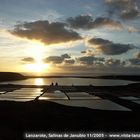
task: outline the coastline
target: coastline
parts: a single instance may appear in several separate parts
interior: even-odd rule
[[[113,86],[101,86],[87,85],[59,85],[59,87],[69,87],[73,86],[78,87],[84,87],[82,89],[86,88],[87,87],[94,87],[94,89],[97,88],[102,88],[100,89],[105,88],[103,89],[110,88],[123,88],[121,87],[125,88],[134,87],[139,87],[140,83],[140,82],[135,82],[137,83],[131,83],[127,85],[121,85],[115,86],[117,85]],[[0,87],[5,87],[10,88],[10,87],[25,88],[45,88],[51,86],[49,85],[23,85],[19,84],[21,85],[17,84],[0,84]]]
[[[28,79],[29,78],[82,78],[97,79],[108,79],[112,80],[110,79],[115,80],[125,80],[136,81],[140,81],[140,75],[115,75],[101,76],[85,76],[87,75],[83,76],[74,76],[76,75],[70,76],[65,75],[63,76],[24,76]]]
[[[140,81],[140,75],[114,75],[98,76],[91,76],[83,75],[85,76],[70,75],[71,76],[65,75],[61,76],[59,75],[55,76],[57,75],[43,76],[31,76],[23,75],[19,73],[13,72],[0,72],[0,82],[6,81],[10,81],[23,80],[31,78],[82,78],[97,79],[111,79],[116,80],[114,79],[119,80],[125,80],[136,81]]]

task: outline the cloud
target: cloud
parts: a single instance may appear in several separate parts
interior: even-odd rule
[[[30,57],[27,57],[20,60],[23,62],[26,63],[34,63],[35,62],[34,58]]]
[[[140,59],[140,52],[136,52],[134,55],[134,58],[139,59]]]
[[[45,64],[46,63],[59,64],[63,63],[64,61],[68,59],[68,61],[70,57],[71,58],[68,54],[64,54],[60,56],[50,56],[44,59]]]
[[[135,18],[140,16],[140,13],[138,9],[133,9],[129,10],[128,11],[126,10],[122,11],[121,17],[124,19],[130,19]]]
[[[128,63],[131,65],[137,65],[138,66],[139,65],[140,67],[140,52],[136,52],[135,54],[134,52],[134,57],[128,60]]]
[[[64,55],[59,56],[50,56],[44,59],[45,64],[46,63],[58,64],[68,65],[66,64],[71,64],[82,65],[80,64],[85,65],[89,65],[89,66],[93,64],[96,64],[103,63],[105,59],[100,57],[88,56],[84,56],[71,59],[73,58],[69,57],[69,58],[67,57],[63,57]],[[67,55],[65,54],[65,56]],[[57,65],[59,66],[61,65]]]
[[[106,55],[119,55],[125,53],[130,50],[136,48],[135,46],[130,44],[126,44],[114,43],[108,40],[105,40],[101,38],[93,38],[89,40],[88,39],[89,46],[94,48],[97,52],[102,53]]]
[[[73,28],[78,29],[80,28],[85,29],[90,29],[91,27],[91,25],[93,21],[92,17],[88,15],[79,15],[81,16],[71,17],[67,19],[67,23]]]
[[[92,24],[92,28],[106,27],[113,29],[120,30],[123,28],[123,27],[120,22],[116,21],[113,20],[105,17],[98,17],[100,18],[96,18],[94,22]]]
[[[96,65],[103,67],[101,66],[108,67],[116,67],[125,66],[126,62],[124,61],[119,60],[121,59],[107,58],[100,57],[90,56],[82,56],[84,57],[79,57],[78,60],[79,64],[85,64],[90,66],[95,65],[93,66],[98,66]]]
[[[131,33],[140,32],[139,29],[133,26],[128,26],[127,29],[129,33]]]
[[[113,67],[111,66],[116,67],[125,65],[125,61],[122,62],[120,59],[116,59],[110,58],[105,60],[105,64],[103,65],[108,66],[110,66]]]
[[[73,59],[68,59],[64,61],[66,65],[67,64],[74,64],[75,62],[75,60]]]
[[[81,51],[81,54],[83,54],[87,56],[94,56],[95,54],[95,52],[93,50],[89,49],[88,49],[84,51]]]
[[[65,58],[69,58],[67,59],[71,58],[70,55],[66,54],[64,54],[60,56],[65,59]]]
[[[76,58],[68,58],[62,57],[66,54],[59,56],[50,56],[44,59],[45,64],[46,63],[50,63],[54,64],[53,66],[54,70],[60,70],[67,72],[71,72],[75,71],[75,73],[80,73],[80,72],[88,74],[87,73],[87,72],[90,73],[96,72],[101,73],[121,73],[125,72],[126,73],[138,72],[140,63],[140,59],[136,58],[131,59],[127,60],[123,60],[114,58],[107,58],[92,56],[80,56]]]
[[[129,59],[128,62],[132,65],[140,65],[140,59],[138,58],[131,58],[133,59]]]
[[[65,59],[60,56],[51,56],[47,57],[44,61],[47,63],[60,64],[63,62],[63,61]]]
[[[138,18],[140,16],[140,12],[138,6],[138,0],[107,0],[105,1],[108,7],[108,12],[110,15],[114,15],[114,14],[119,16],[121,18],[126,20],[131,19]]]
[[[83,54],[86,54],[86,50],[80,52]]]
[[[93,73],[97,73],[102,75],[103,74],[125,74],[123,73],[128,74],[139,74],[140,68],[139,66],[129,66],[127,67],[122,65],[120,66],[113,66],[97,65],[78,65],[74,64],[76,65],[60,65],[59,68],[62,68],[60,69],[66,72],[72,73],[73,71],[78,74],[82,73],[83,76],[83,74],[88,75],[92,75],[93,77]]]
[[[77,59],[80,64],[82,64],[91,65],[97,63],[105,61],[104,60],[104,58],[97,57],[91,56],[82,56],[84,57],[80,57]]]
[[[87,15],[79,15],[81,16],[72,17],[68,18],[67,21],[68,25],[72,28],[77,29],[92,29],[96,28],[105,27],[112,29],[121,30],[123,27],[120,22],[116,21],[113,20],[105,17],[99,17],[94,20],[93,20],[91,16]]]
[[[48,45],[52,44],[63,43],[67,42],[74,41],[82,39],[80,35],[76,32],[65,28],[66,24],[65,23],[57,22],[50,22],[46,20],[46,21],[37,20],[39,21],[31,22],[26,22],[22,24],[15,25],[15,28],[11,31],[9,32],[12,33],[14,35],[24,38],[30,39],[30,40],[34,39],[44,43],[44,44]]]
[[[92,57],[94,56],[82,56],[84,57],[79,57],[75,60],[75,64],[73,65],[68,65],[64,64],[62,65],[58,65],[59,68],[63,69],[63,71],[67,72],[71,72],[75,71],[77,73],[86,73],[86,75],[92,73],[93,75],[93,72],[102,73],[111,73],[109,72],[114,73],[122,73],[126,72],[124,73],[138,72],[138,67],[136,66],[135,68],[129,65],[130,66],[126,66],[126,61],[118,59],[112,58]]]

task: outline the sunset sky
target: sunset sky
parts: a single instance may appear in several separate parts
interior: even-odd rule
[[[140,74],[140,0],[1,0],[0,3],[0,71],[24,72],[43,73],[53,73],[57,72],[64,73],[99,73]]]

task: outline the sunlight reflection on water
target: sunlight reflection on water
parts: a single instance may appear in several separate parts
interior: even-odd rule
[[[125,80],[121,80],[107,79],[100,79],[84,78],[29,78],[29,79],[14,81],[12,81],[0,82],[0,84],[11,84],[26,85],[34,85],[38,86],[43,85],[50,85],[52,83],[56,83],[56,82],[60,85],[73,85],[71,84],[78,85],[87,85],[91,84],[97,86],[111,86],[122,85],[126,85],[132,83],[136,83],[134,82]]]
[[[35,85],[39,86],[40,85],[44,85],[45,83],[44,84],[44,79],[42,78],[35,78],[35,82],[34,80],[35,84]]]
[[[15,90],[11,92],[7,92],[6,94],[1,94],[0,96],[0,100],[5,100],[20,101],[29,101],[33,100],[42,93],[41,90],[43,89],[39,88],[24,88],[16,90]]]

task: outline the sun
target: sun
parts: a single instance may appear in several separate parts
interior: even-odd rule
[[[49,66],[49,64],[39,63],[34,63],[32,64],[26,64],[26,69],[27,67],[28,71],[35,72],[46,72],[48,70]]]
[[[35,62],[33,63],[31,63],[25,64],[25,67],[26,71],[31,72],[41,73],[48,72],[50,67],[50,65],[46,63],[43,62],[43,60],[46,56],[45,57],[46,53],[46,49],[45,46],[44,46],[41,44],[37,42],[32,42],[31,41],[30,46],[27,51],[30,56],[31,57],[33,58]]]

